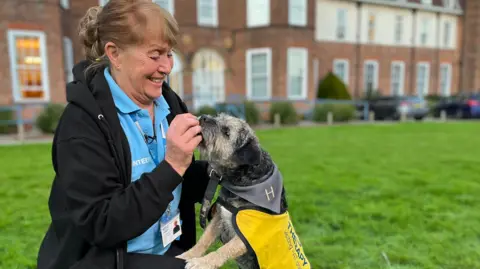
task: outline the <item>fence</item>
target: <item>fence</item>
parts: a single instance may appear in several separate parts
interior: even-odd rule
[[[15,126],[18,140],[24,142],[26,133],[25,130],[25,125],[35,125],[37,114],[36,109],[42,109],[47,105],[43,103],[39,104],[35,103],[29,103],[27,104],[17,104],[5,106],[0,106],[0,114],[6,115],[10,114],[11,116],[6,119],[2,117],[0,119],[0,126],[7,130],[10,126]],[[31,115],[26,117],[29,113]]]

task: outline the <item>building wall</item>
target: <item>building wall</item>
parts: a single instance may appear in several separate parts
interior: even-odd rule
[[[353,96],[361,96],[365,94],[364,79],[364,67],[366,61],[374,61],[378,66],[378,90],[383,94],[392,94],[391,85],[392,63],[401,62],[404,66],[402,85],[404,94],[416,94],[416,63],[425,63],[429,64],[428,94],[440,94],[439,85],[440,76],[439,65],[444,64],[451,64],[450,91],[451,95],[459,90],[459,63],[461,48],[458,44],[461,33],[461,18],[453,15],[395,7],[367,4],[358,4],[353,2],[337,0],[318,0],[316,5],[317,15],[315,33],[316,46],[322,51],[320,61],[325,65],[320,67],[320,77],[332,70],[334,61],[341,60],[348,62],[348,72],[349,76],[346,80]],[[339,10],[345,10],[346,23],[344,39],[337,37],[337,18]],[[396,34],[397,16],[402,16],[401,38],[397,41]],[[448,21],[451,25],[448,41],[444,43],[445,32],[444,23]],[[429,20],[426,29],[426,41],[422,42],[423,27],[422,20]],[[374,31],[369,30],[369,19],[374,16]]]
[[[459,90],[462,49],[465,44],[463,83],[468,87],[476,87],[480,80],[480,76],[467,75],[480,70],[477,48],[480,28],[477,24],[480,4],[474,0],[467,11],[467,23],[469,29],[466,42],[463,41],[463,17],[452,14],[406,8],[364,3],[358,6],[356,2],[341,0],[304,0],[307,5],[305,25],[291,25],[288,0],[217,0],[217,18],[213,25],[199,25],[198,1],[186,0],[175,0],[170,10],[179,22],[181,33],[176,53],[177,67],[182,66],[178,90],[192,108],[192,96],[195,92],[195,75],[202,55],[216,58],[224,66],[223,77],[226,98],[232,95],[245,96],[249,90],[247,56],[253,50],[264,48],[271,53],[269,84],[271,88],[269,99],[289,99],[288,52],[291,48],[302,49],[307,56],[306,62],[302,64],[307,92],[306,99],[314,99],[318,82],[330,71],[334,71],[334,63],[346,60],[348,68],[345,80],[353,96],[362,96],[364,92],[364,82],[365,63],[372,60],[378,64],[377,86],[383,94],[391,94],[392,63],[402,63],[404,67],[404,76],[401,83],[404,94],[416,94],[416,63],[423,62],[429,63],[428,94],[439,94],[439,64],[450,64],[452,70],[450,82],[451,94]],[[99,4],[99,0],[69,0],[69,8],[63,8],[57,0],[48,0],[44,3],[24,1],[19,8],[12,6],[22,0],[5,0],[0,13],[0,35],[6,36],[7,28],[32,29],[43,31],[47,41],[49,84],[52,102],[65,102],[65,82],[69,80],[68,73],[70,67],[63,57],[68,54],[63,43],[64,36],[71,40],[72,63],[77,62],[84,58],[77,34],[78,22],[89,7]],[[12,89],[10,63],[4,60],[0,65],[0,104],[12,103]],[[265,25],[249,27],[249,18],[260,19],[262,14],[248,14],[248,6],[260,2],[268,4],[269,10]],[[346,10],[345,38],[340,41],[336,34],[338,9]],[[424,18],[430,19],[426,45],[421,44],[422,31],[420,26]],[[402,37],[398,42],[395,36],[396,15],[403,15]],[[451,22],[451,38],[447,45],[442,43],[445,32],[443,26],[446,21]],[[369,17],[375,14],[375,27],[373,39],[369,40]],[[8,55],[8,42],[0,42],[0,52]],[[294,98],[301,103],[305,98]]]

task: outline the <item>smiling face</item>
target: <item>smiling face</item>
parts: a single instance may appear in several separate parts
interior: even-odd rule
[[[119,85],[136,103],[147,104],[158,98],[162,95],[162,86],[168,75],[171,71],[173,67],[173,58],[172,51],[166,42],[159,40],[146,41],[145,44],[140,46],[130,46],[124,49],[120,49],[116,48],[115,53],[118,55],[111,68],[116,81]]]

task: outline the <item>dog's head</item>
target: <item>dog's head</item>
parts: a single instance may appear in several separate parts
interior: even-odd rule
[[[211,163],[218,167],[230,169],[245,165],[254,165],[259,163],[261,158],[261,150],[258,139],[252,129],[244,120],[222,113],[215,116],[202,115],[199,120],[202,131],[202,135],[203,139],[198,148],[203,158],[207,159]]]

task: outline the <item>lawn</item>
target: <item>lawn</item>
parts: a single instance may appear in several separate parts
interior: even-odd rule
[[[263,145],[270,152],[283,173],[293,221],[313,268],[320,269],[372,268],[419,269],[433,268],[456,269],[480,269],[480,125],[476,123],[410,123],[405,124],[366,126],[345,126],[257,131]],[[52,176],[49,145],[33,145],[20,147],[0,147],[0,269],[34,268],[38,247],[49,221],[47,213],[47,202]]]

